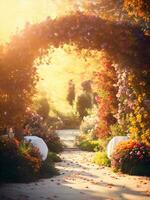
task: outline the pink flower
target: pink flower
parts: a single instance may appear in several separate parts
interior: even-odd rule
[[[139,150],[137,153],[138,156],[142,154],[141,153]]]

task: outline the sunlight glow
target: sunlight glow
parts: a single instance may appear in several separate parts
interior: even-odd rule
[[[40,94],[45,96],[50,100],[50,104],[55,108],[60,111],[66,113],[68,110],[68,113],[72,111],[72,109],[66,100],[67,92],[68,81],[71,79],[74,81],[76,89],[76,94],[79,95],[81,91],[81,83],[82,81],[90,79],[93,75],[93,73],[96,69],[100,69],[100,63],[99,56],[100,58],[99,52],[94,51],[92,56],[88,56],[85,60],[83,54],[79,56],[74,52],[76,51],[70,51],[72,52],[68,53],[62,48],[57,48],[59,49],[55,49],[54,53],[46,56],[51,56],[51,63],[43,64],[39,65],[38,67],[38,71],[41,79],[40,80],[37,87]]]
[[[47,16],[51,16],[49,17],[54,18],[61,15],[66,13],[70,8],[67,4],[68,0],[64,0],[62,3],[62,0],[0,0],[0,22],[1,26],[0,31],[0,42],[3,41],[9,41],[11,35],[19,31],[24,27],[27,22],[32,23],[36,23],[46,19]]]
[[[76,89],[79,94],[81,81],[88,79],[91,75],[93,71],[93,67],[95,68],[99,66],[99,61],[96,60],[96,58],[88,58],[86,62],[83,57],[79,57],[74,51],[70,54],[65,52],[63,48],[57,48],[52,55],[48,55],[47,58],[52,57],[51,63],[41,65],[38,67],[39,75],[41,79],[38,84],[38,89],[41,94],[46,94],[52,104],[54,101],[54,107],[63,112],[64,110],[69,109],[66,99],[67,86],[69,79],[73,79],[76,84]],[[84,5],[85,1],[79,0],[17,0],[0,0],[0,22],[1,26],[0,31],[0,42],[9,42],[11,36],[20,31],[25,27],[26,23],[37,23],[45,20],[49,15],[52,19],[76,10],[81,11]],[[61,101],[61,106],[59,105]]]

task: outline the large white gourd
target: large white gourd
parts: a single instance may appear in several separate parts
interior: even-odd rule
[[[110,160],[111,158],[111,156],[114,150],[114,149],[118,143],[124,141],[129,140],[128,136],[116,136],[112,138],[109,142],[107,146],[107,156]]]
[[[26,141],[30,142],[33,146],[38,148],[40,153],[42,157],[43,162],[45,160],[46,160],[48,153],[48,148],[46,144],[42,138],[35,136],[26,136],[24,137],[25,141]]]

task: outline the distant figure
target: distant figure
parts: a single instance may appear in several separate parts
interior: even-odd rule
[[[73,105],[73,103],[75,99],[75,83],[74,85],[73,80],[70,80],[68,83],[68,89],[67,96],[67,100],[72,107]]]
[[[83,119],[83,117],[88,115],[88,110],[92,109],[93,105],[93,97],[92,92],[91,81],[89,80],[82,82],[81,87],[82,85],[82,91],[81,95],[78,96],[76,105],[77,111],[81,120]]]

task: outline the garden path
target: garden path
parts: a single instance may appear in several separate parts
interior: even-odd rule
[[[53,177],[49,179],[43,179],[37,182],[26,184],[6,184],[1,186],[0,191],[0,200],[150,200],[150,179],[145,177],[131,176],[120,174],[116,174],[112,172],[110,168],[103,167],[99,167],[91,163],[93,153],[81,151],[73,148],[74,137],[78,134],[78,130],[63,130],[58,133],[65,144],[69,146],[61,155],[63,161],[57,164],[57,167],[60,171],[60,176]]]

